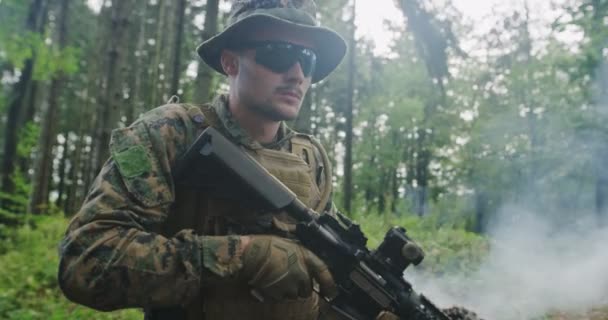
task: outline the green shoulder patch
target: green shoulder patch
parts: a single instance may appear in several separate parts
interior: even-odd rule
[[[132,178],[151,171],[151,166],[149,158],[146,151],[144,147],[140,145],[134,146],[113,154],[113,157],[118,166],[121,173],[125,178]]]

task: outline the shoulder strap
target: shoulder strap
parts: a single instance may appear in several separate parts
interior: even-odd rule
[[[313,146],[310,137],[304,134],[296,133],[291,139],[291,153],[292,153],[298,156],[308,164],[311,169],[315,170],[318,168]]]
[[[324,181],[323,190],[321,190],[321,198],[318,206],[313,210],[320,212],[325,209],[329,200],[332,189],[331,165],[327,154],[323,146],[310,135],[300,133],[296,133],[291,139],[291,153],[296,155],[303,159],[309,166],[314,174],[313,177],[316,181],[317,168],[322,167],[322,174],[324,174]],[[317,163],[320,159],[322,163]],[[318,160],[317,156],[317,151],[319,156]]]

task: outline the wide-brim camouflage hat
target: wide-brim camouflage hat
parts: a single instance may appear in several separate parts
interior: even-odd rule
[[[320,81],[332,72],[340,63],[345,55],[347,46],[343,38],[333,30],[320,26],[315,18],[316,6],[313,0],[236,0],[233,4],[228,25],[223,31],[199,45],[197,52],[203,61],[220,73],[225,74],[220,61],[222,50],[239,39],[239,35],[253,30],[261,25],[267,25],[278,28],[291,28],[297,32],[305,33],[309,35],[314,44],[314,50],[317,56],[316,66],[312,78],[313,83]]]

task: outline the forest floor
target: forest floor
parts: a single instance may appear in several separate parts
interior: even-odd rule
[[[590,311],[581,313],[563,313],[559,312],[551,315],[547,320],[608,320],[608,306],[604,306],[606,307],[596,308]]]

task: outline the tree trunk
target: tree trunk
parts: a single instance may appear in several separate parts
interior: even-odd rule
[[[378,173],[380,174],[379,185],[378,189],[376,193],[378,198],[378,202],[377,207],[378,214],[383,215],[386,211],[386,202],[387,200],[386,196],[386,191],[383,187],[387,186],[387,175],[386,170],[382,170]]]
[[[53,171],[53,149],[56,140],[56,136],[55,132],[57,128],[56,124],[57,118],[58,98],[57,96],[61,90],[62,82],[58,79],[52,81],[48,108],[43,123],[39,145],[39,157],[35,160],[36,164],[34,172],[34,178],[32,182],[33,188],[28,208],[28,212],[35,214],[42,214],[47,213],[48,205],[48,197],[50,189],[50,184]]]
[[[65,76],[61,70],[53,79],[50,88],[48,108],[45,118],[43,117],[41,134],[39,146],[39,156],[37,162],[33,184],[33,189],[29,206],[29,211],[35,214],[39,214],[46,213],[48,208],[48,197],[50,189],[50,183],[52,176],[53,155],[52,154],[53,147],[56,140],[57,121],[57,117],[59,106],[59,100],[65,80]],[[70,0],[61,0],[59,16],[59,29],[58,40],[60,49],[64,49],[67,45],[67,25],[69,5]]]
[[[212,85],[215,71],[208,66],[201,60],[199,60],[198,72],[195,80],[194,97],[194,103],[203,103],[208,101],[212,96]],[[205,41],[215,35],[218,31],[219,0],[207,0],[204,27],[202,34],[202,41]]]
[[[32,80],[27,96],[29,97],[24,109],[24,115],[21,121],[21,125],[23,125],[33,121],[36,113],[36,108],[39,104],[38,98],[40,85],[39,81]]]
[[[475,219],[473,227],[473,232],[480,234],[482,234],[485,230],[487,219],[487,214],[489,209],[488,206],[488,200],[485,192],[481,191],[476,191],[474,196],[475,206]]]
[[[399,175],[399,169],[400,163],[395,163],[393,168],[391,168],[391,202],[390,211],[392,214],[401,215],[397,210],[399,199],[399,190],[401,182]],[[392,140],[393,145],[396,146],[400,145],[401,141],[401,134],[397,131],[393,131]]]
[[[57,192],[58,196],[57,199],[56,204],[58,208],[62,208],[64,203],[64,195],[65,193],[67,180],[69,175],[66,171],[69,161],[69,154],[70,154],[69,150],[70,146],[69,137],[69,131],[66,130],[63,135],[64,135],[64,142],[62,145],[62,152],[60,165],[58,170],[59,178],[59,183],[57,187]],[[72,165],[70,163],[70,171]]]
[[[160,56],[160,60],[163,68],[159,70],[159,78],[158,103],[153,106],[164,104],[170,100],[171,96],[170,88],[172,79],[170,78],[173,73],[172,69],[174,60],[173,55],[175,50],[174,46],[177,33],[175,29],[176,25],[176,18],[174,6],[176,1],[172,0],[173,1],[165,1],[165,7],[163,11],[164,20],[163,23],[165,27],[163,31],[156,37],[161,39]]]
[[[100,171],[93,171],[92,164],[93,166],[93,161],[86,161],[82,170],[83,174],[83,185],[85,188],[89,188],[93,179],[95,174]],[[75,198],[79,201],[74,200],[76,204],[77,203],[81,202],[84,198],[84,194],[80,194],[80,197]],[[88,157],[92,157],[93,156],[90,151],[87,155]],[[91,143],[90,145],[91,149],[93,147],[93,143]],[[74,213],[76,212],[74,211],[70,211]]]
[[[21,111],[23,107],[25,96],[32,80],[34,68],[35,54],[26,60],[20,77],[13,90],[13,96],[9,103],[7,117],[7,124],[4,139],[5,141],[3,153],[2,170],[2,192],[9,194],[14,191],[14,184],[11,176],[14,171],[15,161],[17,157],[16,150],[17,150],[19,126],[22,116]],[[30,5],[25,27],[27,31],[34,32],[39,29],[38,22],[41,15],[45,14],[44,5],[44,0],[34,0]]]
[[[123,101],[123,115],[120,122],[126,126],[132,123],[135,117],[136,107],[139,101],[139,92],[137,85],[139,79],[140,62],[142,54],[140,50],[143,35],[141,31],[147,20],[145,16],[147,9],[147,1],[136,0],[136,7],[141,9],[132,15],[132,25],[139,24],[138,28],[130,28],[128,36],[129,39],[137,39],[137,41],[130,41],[124,50],[127,52],[125,60],[129,62],[125,62],[124,73],[125,77],[124,81],[127,94]]]
[[[126,114],[126,123],[131,124],[136,119],[136,115],[140,113],[143,109],[142,105],[145,105],[145,98],[141,96],[143,86],[142,82],[142,78],[146,78],[146,75],[141,75],[147,71],[147,67],[143,68],[142,67],[144,59],[144,53],[145,49],[147,17],[149,2],[145,0],[145,3],[140,5],[144,6],[140,14],[139,29],[137,33],[137,43],[135,51],[139,54],[134,55],[133,80],[131,87],[131,102],[128,107]]]
[[[154,107],[160,105],[162,98],[162,92],[164,76],[163,74],[164,70],[163,58],[164,46],[164,40],[166,36],[166,0],[159,0],[158,5],[155,40],[155,48],[151,66],[152,74],[150,78],[150,88],[149,94],[152,99],[148,105]]]
[[[608,200],[608,178],[605,173],[604,176],[597,178],[596,185],[595,202],[596,212],[598,217],[602,224],[606,224],[608,221],[608,208],[607,204]]]
[[[427,210],[427,206],[429,182],[429,169],[428,167],[430,162],[431,156],[428,144],[431,140],[427,138],[426,130],[423,128],[418,129],[417,150],[417,154],[415,170],[416,170],[416,198],[415,213],[420,216],[423,216]]]
[[[2,192],[7,193],[12,193],[14,190],[14,185],[11,176],[14,170],[14,163],[17,156],[18,133],[19,129],[18,125],[20,116],[21,106],[27,90],[27,87],[32,78],[34,61],[33,59],[28,59],[25,63],[24,68],[20,77],[19,81],[15,84],[14,91],[15,96],[10,103],[8,109],[6,129],[4,140],[5,140],[3,155],[2,176]]]
[[[176,36],[174,44],[173,63],[173,71],[172,78],[171,87],[170,91],[171,95],[178,95],[179,91],[180,79],[182,68],[181,63],[182,50],[182,46],[184,35],[184,20],[186,8],[186,0],[179,0],[176,9]]]
[[[66,198],[63,204],[63,211],[66,216],[70,216],[72,214],[72,210],[75,205],[75,200],[77,189],[82,187],[78,184],[79,179],[78,174],[80,172],[81,162],[82,146],[83,137],[77,135],[77,141],[75,141],[75,147],[73,151],[68,153],[68,157],[70,165],[69,169],[67,173],[67,179],[70,183],[66,185]]]
[[[351,32],[349,40],[348,67],[347,92],[346,91],[347,97],[345,115],[346,120],[345,129],[346,133],[345,142],[344,175],[343,186],[344,199],[343,208],[349,215],[351,212],[353,188],[352,179],[352,167],[353,163],[352,158],[353,128],[354,91],[355,90],[354,83],[356,70],[355,61],[356,46],[355,37],[356,25],[355,27],[356,0],[353,0],[352,5],[351,22],[350,24]]]
[[[524,86],[517,95],[520,99],[520,103],[531,111],[526,114],[526,118],[528,129],[528,136],[530,140],[529,171],[526,176],[525,188],[520,188],[520,192],[526,193],[519,196],[523,198],[534,194],[535,196],[540,175],[539,170],[539,162],[540,138],[537,127],[538,117],[532,110],[538,106],[535,101],[530,101],[535,95],[530,89],[533,84],[533,72],[527,67],[524,75],[526,80],[531,86]],[[520,26],[519,38],[520,38],[517,49],[518,63],[524,66],[528,66],[532,64],[532,41],[530,33],[530,16],[527,2],[524,3],[525,17]],[[539,200],[537,198],[528,200]],[[538,204],[544,207],[544,204]]]
[[[416,181],[418,185],[414,211],[421,216],[426,212],[430,173],[428,168],[431,158],[433,136],[435,131],[431,120],[435,115],[437,105],[445,105],[446,100],[445,83],[449,77],[448,60],[448,50],[450,46],[460,53],[454,34],[450,28],[442,28],[435,17],[424,8],[424,4],[419,0],[400,0],[398,3],[402,12],[407,20],[407,27],[414,37],[416,49],[418,54],[424,62],[429,78],[429,86],[439,92],[438,96],[429,98],[424,109],[424,118],[418,131],[417,148],[418,157],[416,161]]]
[[[29,97],[25,105],[25,112],[20,125],[24,125],[28,123],[33,122],[37,110],[37,106],[39,106],[43,95],[41,93],[44,88],[43,84],[39,80],[32,79],[27,95]],[[49,4],[49,2],[44,0],[43,5],[39,19],[36,32],[40,34],[44,34],[47,21],[48,17],[47,13]]]
[[[115,128],[121,115],[122,87],[122,68],[124,57],[123,49],[127,40],[128,28],[130,23],[128,18],[131,12],[132,0],[116,0],[112,2],[112,9],[109,37],[109,48],[107,52],[107,62],[105,76],[105,91],[102,92],[101,103],[100,126],[99,130],[96,134],[96,150],[97,154],[95,157],[93,167],[97,173],[109,155],[108,147],[110,138],[111,131]]]
[[[39,89],[43,85],[38,81],[32,80],[26,95],[28,97],[25,103],[25,113],[17,126],[20,128],[18,135],[19,137],[26,132],[23,130],[28,130],[27,123],[33,123],[34,116],[37,108],[35,107],[41,104],[40,102],[42,94]],[[20,171],[20,172],[27,173],[30,168],[35,165],[30,162],[32,162],[31,155],[26,155],[18,154],[18,163],[17,165]]]

